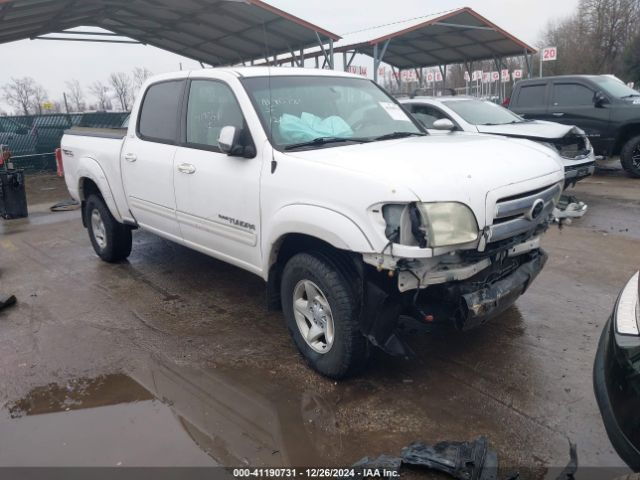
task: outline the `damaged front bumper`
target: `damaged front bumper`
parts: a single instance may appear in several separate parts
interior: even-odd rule
[[[530,258],[505,278],[494,282],[485,284],[479,289],[480,284],[471,281],[449,287],[453,292],[453,296],[460,296],[461,303],[455,318],[457,327],[464,330],[473,328],[502,313],[512,305],[528,288],[543,268],[548,258],[547,254],[542,250],[538,250],[535,255],[530,255]]]
[[[451,325],[461,330],[468,330],[483,324],[508,309],[528,288],[543,268],[549,256],[542,250],[538,248],[512,257],[504,253],[501,259],[497,259],[488,267],[464,280],[438,284],[425,289],[406,292],[397,296],[390,295],[388,290],[379,282],[370,280],[366,282],[362,323],[363,332],[373,344],[394,355],[407,355],[411,353],[399,334],[399,319],[405,325],[409,320],[412,326],[429,331],[441,325]]]

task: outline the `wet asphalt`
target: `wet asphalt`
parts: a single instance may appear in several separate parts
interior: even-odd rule
[[[77,211],[50,213],[48,206],[67,197],[63,182],[52,176],[28,177],[30,218],[0,222],[0,291],[17,295],[18,305],[0,313],[0,466],[269,466],[350,465],[364,456],[395,454],[412,441],[471,440],[483,434],[498,453],[503,474],[520,471],[524,478],[544,478],[552,467],[562,467],[568,462],[569,440],[577,444],[581,467],[618,467],[623,465],[607,439],[592,392],[591,371],[598,338],[622,286],[640,266],[640,180],[629,179],[615,166],[609,166],[571,191],[591,206],[587,215],[564,229],[552,228],[543,239],[550,261],[529,291],[504,315],[476,331],[411,338],[417,357],[407,361],[376,353],[364,375],[339,383],[322,378],[307,368],[291,343],[279,313],[266,313],[264,285],[258,277],[144,232],[134,232],[134,251],[128,262],[111,266],[97,260]],[[607,469],[584,474],[581,478],[612,478]]]

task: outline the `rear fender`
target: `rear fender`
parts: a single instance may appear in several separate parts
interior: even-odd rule
[[[105,202],[111,213],[118,222],[123,223],[122,217],[117,207],[112,191],[107,178],[100,164],[94,159],[90,157],[84,157],[79,160],[77,169],[78,187],[79,196],[81,201],[86,201],[86,196],[84,190],[84,183],[87,179],[93,181],[97,186]]]

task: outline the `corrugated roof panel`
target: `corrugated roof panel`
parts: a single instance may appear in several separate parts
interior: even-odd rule
[[[220,64],[230,64],[262,58],[267,53],[271,55],[289,53],[291,48],[307,48],[318,45],[316,33],[320,34],[325,42],[339,40],[339,36],[258,0],[183,0],[179,2],[172,0],[94,0],[90,2],[77,2],[69,7],[69,2],[64,0],[0,0],[0,43],[38,36],[80,26],[100,26],[142,42],[209,63]]]

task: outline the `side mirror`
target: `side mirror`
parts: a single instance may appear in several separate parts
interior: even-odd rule
[[[234,147],[237,145],[239,136],[239,131],[236,127],[232,126],[226,126],[221,129],[218,140],[218,145],[221,151],[229,155],[233,154]]]
[[[451,120],[446,118],[441,118],[443,119],[436,120],[433,124],[432,128],[436,130],[445,131],[452,131],[456,128],[454,124]]]
[[[257,153],[253,142],[245,138],[249,133],[245,130],[239,129],[234,126],[226,126],[221,129],[218,139],[218,145],[221,151],[227,155],[248,158],[254,158]]]
[[[596,108],[600,108],[602,107],[609,102],[608,98],[600,91],[599,91],[594,94],[594,104]]]

